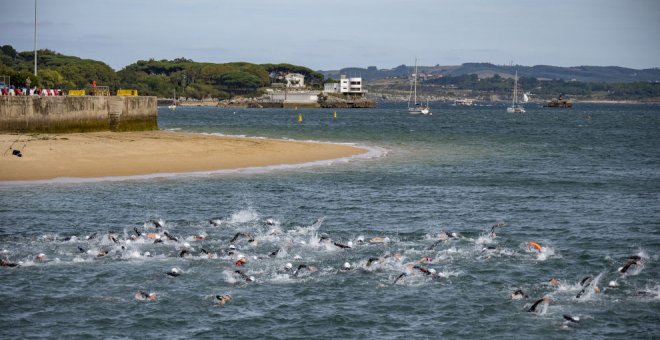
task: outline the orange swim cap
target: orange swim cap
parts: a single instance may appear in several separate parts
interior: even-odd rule
[[[537,244],[539,243],[533,242],[529,241],[531,242],[526,243],[530,246],[540,251],[541,249],[541,245]]]

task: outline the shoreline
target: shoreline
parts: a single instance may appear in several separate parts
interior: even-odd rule
[[[260,169],[286,168],[331,163],[340,160],[345,160],[369,154],[369,149],[350,145],[316,142],[280,140],[259,138],[220,136],[208,134],[186,133],[166,131],[151,131],[147,132],[108,132],[65,134],[0,134],[0,143],[3,153],[0,157],[0,184],[64,181],[124,180],[134,178],[172,177],[178,175],[198,175],[233,172],[256,172]],[[12,149],[21,151],[22,157],[12,156]]]

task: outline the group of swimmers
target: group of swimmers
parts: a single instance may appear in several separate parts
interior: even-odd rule
[[[595,278],[591,275],[587,275],[579,281],[578,293],[575,295],[575,299],[582,299],[591,294],[600,294],[602,290],[598,285],[601,274]],[[644,264],[644,259],[638,255],[634,255],[626,258],[624,264],[615,271],[623,280],[629,272],[631,268],[635,267],[641,270]],[[544,314],[552,300],[549,294],[537,299],[527,308],[527,312],[540,314]],[[569,327],[580,323],[580,317],[564,314],[562,315],[564,322],[563,327]],[[511,293],[511,300],[527,299],[530,296],[520,288]],[[543,253],[546,249],[538,243],[533,241],[530,241],[525,244],[529,247],[529,250],[534,252]],[[560,280],[556,278],[550,278],[547,284],[552,287],[557,287],[562,284]],[[619,287],[618,280],[610,280],[607,286],[614,289]],[[641,296],[649,292],[643,291],[637,291],[636,295]]]
[[[314,238],[294,242],[280,229],[275,221],[271,219],[262,220],[259,228],[264,232],[255,233],[251,230],[236,231],[232,237],[223,238],[226,242],[219,250],[200,247],[196,250],[189,242],[213,241],[205,233],[192,235],[186,237],[176,236],[166,229],[164,221],[155,219],[145,223],[142,229],[135,227],[123,237],[113,231],[106,234],[93,233],[83,237],[71,236],[60,239],[69,242],[84,241],[90,245],[96,244],[97,248],[77,244],[78,254],[102,258],[113,256],[120,256],[135,243],[174,246],[175,252],[171,255],[183,258],[194,256],[216,259],[220,258],[230,260],[227,264],[231,269],[227,271],[235,283],[250,284],[257,281],[256,277],[250,273],[250,261],[263,262],[271,258],[287,258],[292,247],[301,244],[339,251],[350,251],[360,246],[389,244],[392,240],[388,237],[379,235],[368,238],[362,236],[346,241],[335,240],[323,233]],[[364,258],[358,266],[346,261],[338,262],[335,267],[338,272],[385,270],[395,271],[389,284],[396,285],[405,284],[410,280],[441,280],[447,278],[447,274],[433,267],[439,260],[432,257],[438,247],[444,243],[465,238],[459,233],[441,230],[430,238],[431,243],[424,248],[429,254],[415,260],[407,260],[402,251],[389,252],[380,256]],[[304,263],[300,255],[294,255],[293,262],[287,262],[276,271],[293,279],[314,275],[320,269],[313,263]],[[246,251],[254,251],[261,240],[269,237],[282,238],[286,240],[273,249],[259,255],[248,256],[239,248],[244,246]],[[591,275],[580,281],[580,291],[575,298],[579,299],[592,292],[599,293],[598,282]],[[644,260],[641,256],[630,256],[617,271],[624,276],[633,268],[643,266]],[[535,313],[543,313],[551,302],[550,295],[536,299],[526,310]],[[134,295],[135,300],[149,302],[159,301],[156,293],[139,290]],[[228,293],[214,296],[215,305],[222,306],[231,302],[233,298]],[[543,253],[548,250],[537,242],[530,241],[525,244],[531,252]],[[498,230],[506,226],[503,222],[492,226],[486,237],[495,240]],[[525,299],[530,297],[521,288],[510,294],[512,299]],[[163,274],[169,277],[177,278],[183,275],[183,271],[175,267]],[[4,267],[19,267],[21,263],[2,258],[0,265]],[[578,323],[580,318],[569,315],[563,315],[567,322]],[[41,253],[33,257],[35,261],[48,261],[48,257]],[[210,220],[211,227],[220,227],[224,225],[221,220]],[[558,286],[562,283],[555,277],[548,282],[550,286]],[[482,249],[485,254],[494,251],[498,248],[490,245]],[[313,231],[317,230],[323,219],[319,219],[310,226]],[[609,287],[614,288],[618,286],[617,281],[611,281]],[[143,256],[148,257],[154,256],[148,251],[144,251]]]

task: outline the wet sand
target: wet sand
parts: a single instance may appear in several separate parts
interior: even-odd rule
[[[108,132],[69,134],[0,134],[0,181],[52,179],[62,177],[86,178],[142,175],[162,173],[179,173],[260,167],[284,164],[295,164],[346,157],[366,152],[365,149],[344,145],[248,138],[225,137],[161,131],[120,133]],[[11,154],[13,149],[21,150],[22,158]]]

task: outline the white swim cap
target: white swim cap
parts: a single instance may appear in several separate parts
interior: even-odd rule
[[[189,248],[190,246],[191,245],[187,242],[185,242],[184,245],[184,247]]]
[[[295,255],[294,258],[295,260],[299,260],[303,258],[299,255]]]
[[[292,268],[292,264],[290,263],[286,263],[285,268],[290,269]]]
[[[388,243],[386,242],[390,242],[390,238],[389,237],[385,237],[383,240],[383,242]]]
[[[148,256],[146,257],[151,256],[150,252],[148,251],[147,251],[144,253],[144,256]]]
[[[178,269],[176,268],[172,268],[171,271],[173,273],[178,273]]]
[[[249,277],[250,281],[254,281],[253,282],[255,281],[255,277],[253,276],[251,276]]]
[[[616,281],[612,280],[613,281],[610,281],[608,285],[609,287],[613,287],[614,288],[619,286],[619,285]]]
[[[303,240],[302,241],[301,239],[300,244],[304,244],[303,245],[307,243]]]
[[[344,270],[345,269],[349,269],[351,268],[351,264],[349,262],[345,262],[343,265]]]
[[[436,270],[432,268],[430,270],[429,268],[429,272],[432,274],[435,274],[436,272]]]
[[[352,241],[349,241],[347,244],[348,247],[352,247],[353,245]]]
[[[364,236],[361,235],[357,237],[357,241],[362,242],[364,242]]]
[[[229,249],[236,249],[236,248],[233,244],[229,246]]]
[[[240,254],[236,257],[238,257],[238,259],[244,258],[246,257],[242,254]]]

